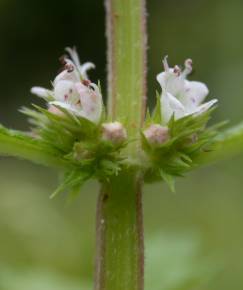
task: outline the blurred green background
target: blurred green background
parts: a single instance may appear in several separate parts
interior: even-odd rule
[[[242,175],[243,155],[197,171],[177,182],[177,194],[171,194],[163,183],[145,187],[144,196],[146,253],[146,290],[218,290],[243,290],[243,184]],[[65,195],[50,201],[48,197],[58,183],[58,177],[55,171],[9,158],[0,158],[0,290],[61,290],[92,289],[94,254],[95,213],[98,185],[93,183],[87,184],[76,201],[68,204]],[[49,86],[59,68],[58,57],[62,55],[64,46],[77,45],[82,61],[90,60],[97,64],[97,68],[90,76],[94,80],[100,79],[105,87],[106,77],[106,50],[103,1],[87,0],[22,0],[0,0],[0,82],[1,86],[0,101],[0,122],[7,126],[19,129],[28,129],[26,118],[16,111],[22,106],[41,101],[30,95],[29,90],[32,85]],[[154,103],[154,93],[158,86],[155,79],[156,74],[161,71],[161,59],[167,53],[171,64],[181,63],[189,56],[194,60],[195,69],[193,78],[206,82],[210,88],[211,96],[219,98],[220,104],[213,121],[229,119],[232,125],[243,119],[243,16],[243,1],[239,0],[169,0],[148,0],[149,56],[149,73],[148,77],[150,106]]]

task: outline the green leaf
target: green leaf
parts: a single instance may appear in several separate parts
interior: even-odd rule
[[[173,176],[165,172],[164,170],[160,169],[160,175],[165,182],[166,182],[170,189],[174,194],[175,191],[175,180]]]
[[[67,172],[64,177],[63,181],[60,185],[54,192],[50,197],[51,199],[58,195],[60,193],[66,190],[77,190],[77,188],[81,188],[85,181],[92,177],[91,176],[90,172],[84,171],[83,171],[80,169],[75,169],[70,172]]]
[[[121,169],[120,165],[116,162],[114,162],[110,160],[105,159],[100,162],[100,174],[105,176],[105,177],[109,176],[113,176],[114,174],[116,177]]]
[[[158,92],[156,90],[156,105],[154,111],[152,115],[153,122],[156,123],[161,124],[163,119],[162,112],[161,114],[161,109],[160,96]]]
[[[144,128],[149,127],[152,123],[153,125],[153,119],[150,113],[150,112],[149,108],[147,108],[145,120],[144,124]]]
[[[59,167],[64,168],[69,166],[68,162],[63,158],[61,152],[50,146],[45,142],[36,138],[35,138],[28,133],[26,133],[14,130],[10,130],[0,125],[0,155],[19,157],[18,158],[24,159],[40,164],[53,167]]]
[[[153,149],[152,148],[147,139],[145,136],[143,131],[140,132],[141,138],[142,147],[145,151],[149,152]]]

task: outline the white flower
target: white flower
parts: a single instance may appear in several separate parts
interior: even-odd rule
[[[46,89],[41,87],[39,87],[35,86],[37,87],[32,87],[31,89],[31,93],[43,98],[46,99],[52,95],[52,91]]]
[[[47,100],[49,102],[49,106],[53,108],[53,106],[63,108],[76,115],[77,116],[83,117],[97,124],[100,120],[102,112],[102,96],[99,87],[88,79],[87,72],[90,69],[95,67],[94,64],[88,62],[81,65],[78,55],[75,49],[66,48],[67,52],[71,55],[71,59],[64,57],[64,70],[57,76],[53,82],[53,90],[48,90],[44,88],[38,87],[33,87],[31,90],[32,93]]]
[[[157,77],[157,79],[160,84],[162,88],[162,92],[160,100],[161,104],[162,119],[164,124],[168,123],[168,122],[174,113],[175,119],[178,119],[188,115],[195,114],[200,114],[206,111],[214,105],[218,100],[214,99],[206,103],[202,104],[209,92],[207,86],[203,83],[195,81],[189,81],[185,78],[192,72],[192,62],[190,58],[185,61],[185,68],[183,71],[177,66],[170,68],[167,61],[167,56],[163,61],[165,71],[161,73]]]

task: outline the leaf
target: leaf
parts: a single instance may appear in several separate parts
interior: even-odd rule
[[[142,146],[144,150],[148,152],[152,150],[152,148],[150,144],[145,136],[143,131],[140,132]]]
[[[108,160],[105,159],[100,162],[100,168],[101,166],[100,170],[102,175],[109,176],[115,175],[116,176],[118,175],[119,171],[121,171],[120,165],[115,162]]]
[[[188,155],[181,152],[180,153],[181,159],[188,163],[189,164],[191,164],[193,161],[192,160]]]
[[[159,93],[156,90],[156,105],[154,111],[152,115],[152,119],[154,123],[156,123],[161,124],[162,122],[163,117],[161,112],[161,108],[160,97]]]
[[[66,114],[66,117],[75,123],[76,123],[76,125],[80,126],[80,123],[78,117],[74,116],[76,115],[74,114],[68,110],[64,108],[63,107],[53,103],[52,105],[62,112],[62,114],[63,112],[65,116]]]
[[[175,180],[173,176],[165,172],[164,170],[160,169],[160,174],[163,179],[167,184],[172,192],[175,193]]]
[[[150,113],[150,112],[149,108],[147,108],[145,120],[144,125],[145,128],[150,126],[153,122],[153,119]]]
[[[63,182],[60,185],[54,192],[50,197],[51,199],[58,195],[60,193],[68,189],[75,190],[73,189],[81,188],[85,181],[92,177],[91,176],[90,172],[84,171],[83,171],[80,169],[75,169],[65,174]]]
[[[57,167],[68,167],[68,163],[64,159],[60,151],[50,146],[45,142],[41,140],[34,137],[27,133],[14,130],[10,130],[0,125],[0,155],[14,156],[17,157],[32,161],[33,162],[39,164]]]

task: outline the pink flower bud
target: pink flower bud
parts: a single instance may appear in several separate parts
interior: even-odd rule
[[[158,124],[153,124],[143,132],[147,140],[151,145],[156,146],[162,145],[164,143],[170,138],[169,134],[169,130],[168,127],[164,127]]]
[[[102,125],[102,139],[108,141],[110,141],[115,144],[120,144],[126,140],[127,138],[127,134],[126,130],[121,123],[117,122],[114,122],[110,123],[106,123]]]

